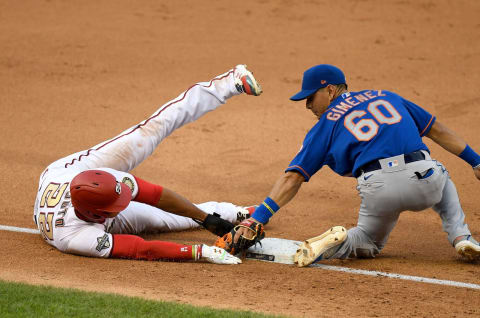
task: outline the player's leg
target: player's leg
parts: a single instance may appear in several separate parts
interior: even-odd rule
[[[391,190],[388,186],[389,182],[383,178],[386,177],[380,173],[377,173],[368,178],[368,182],[361,176],[359,179],[358,191],[362,199],[357,226],[346,231],[342,226],[335,226],[319,236],[305,241],[300,247],[295,256],[295,262],[299,267],[306,266],[317,261],[328,259],[344,259],[350,257],[374,257],[379,253],[386,243],[390,233],[396,224],[400,213],[400,208],[395,208],[396,202],[392,199]]]
[[[432,208],[438,213],[442,220],[443,229],[448,235],[449,242],[453,245],[455,238],[466,235],[471,235],[468,225],[464,223],[465,215],[461,207],[456,187],[449,177],[443,190],[442,200]]]
[[[115,234],[134,234],[178,231],[191,229],[200,227],[197,223],[191,219],[173,214],[167,212],[149,205],[137,202],[131,202],[130,205],[115,218],[110,220],[108,226],[108,232]],[[222,218],[232,223],[236,221],[238,211],[242,208],[226,202],[215,202],[211,201],[195,205],[208,214],[218,213]]]
[[[226,102],[230,98],[241,93],[245,88],[241,84],[236,86],[241,79],[251,84],[250,90],[257,87],[257,94],[261,92],[258,84],[251,73],[242,66],[238,67],[218,76],[208,82],[201,82],[194,85],[174,99],[160,107],[154,114],[140,123],[126,130],[117,136],[95,146],[88,150],[82,151],[59,160],[48,168],[67,168],[72,167],[79,170],[93,169],[102,167],[106,167],[126,172],[133,169],[150,155],[164,138],[171,134],[174,130],[186,124],[194,121],[206,113],[215,109]]]
[[[448,240],[455,248],[458,253],[464,257],[471,260],[480,259],[480,245],[472,236],[467,224],[465,222],[465,215],[461,206],[456,188],[452,180],[448,176],[448,179],[443,190],[442,200],[437,204],[432,207],[439,215],[442,221],[443,230],[448,234]]]
[[[359,193],[362,198],[357,227],[349,230],[347,241],[335,256],[345,257],[349,256],[366,257],[373,257],[381,251],[387,242],[390,233],[396,224],[401,212],[406,210],[421,211],[430,207],[442,199],[442,188],[446,181],[445,171],[442,166],[431,160],[422,160],[407,165],[405,170],[387,174],[374,175],[366,180],[359,178]]]
[[[397,222],[400,214],[403,209],[403,204],[401,199],[403,196],[401,182],[399,182],[405,178],[402,172],[391,174],[384,174],[380,171],[374,173],[366,179],[362,176],[357,179],[358,183],[357,189],[362,200],[359,211],[357,226],[348,230],[347,237],[343,244],[331,258],[364,257],[374,257],[382,250],[386,243],[390,234]]]
[[[332,259],[344,259],[349,257],[372,258],[379,254],[387,242],[391,232],[397,223],[400,213],[401,212],[388,210],[380,211],[368,211],[363,203],[360,208],[357,226],[348,230],[346,238],[342,245],[339,246],[335,253],[333,253],[327,258]]]
[[[419,210],[427,208],[440,200],[441,196],[437,189],[441,187],[441,176],[434,175],[431,180],[419,180],[415,172],[422,171],[427,171],[436,164],[426,161],[419,164],[409,165],[406,169],[391,173],[384,173],[380,170],[369,173],[366,179],[363,174],[357,179],[358,183],[357,189],[362,200],[360,208],[357,226],[347,231],[346,235],[343,234],[343,227],[334,227],[318,237],[315,243],[316,251],[308,246],[308,239],[304,252],[305,257],[297,253],[298,262],[299,266],[305,266],[314,261],[337,258],[344,259],[348,257],[373,257],[381,252],[387,241],[390,233],[396,224],[401,211],[408,210]]]

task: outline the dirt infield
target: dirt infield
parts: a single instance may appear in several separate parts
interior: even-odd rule
[[[287,99],[299,89],[303,70],[318,63],[336,64],[345,71],[350,90],[385,89],[394,91],[423,106],[466,139],[471,146],[480,152],[479,115],[480,55],[480,2],[475,0],[397,0],[306,1],[278,0],[205,2],[193,1],[6,1],[0,0],[0,98],[2,137],[0,148],[0,225],[34,228],[32,210],[40,173],[51,161],[101,142],[148,117],[161,104],[173,98],[195,82],[206,80],[240,63],[248,64],[262,84],[265,93],[259,98],[244,96],[230,100],[226,105],[172,134],[134,173],[175,190],[195,202],[214,200],[246,205],[262,201],[299,148],[306,132],[316,122],[312,114],[304,109],[304,103],[293,103]],[[467,289],[350,274],[246,260],[242,266],[96,259],[65,255],[50,247],[37,235],[0,231],[0,279],[78,288],[224,308],[233,308],[306,317],[379,316],[480,316],[480,290]],[[404,212],[383,253],[375,260],[332,261],[327,264],[480,284],[480,264],[463,263],[449,244],[436,213],[431,210],[420,213]],[[325,167],[303,187],[297,197],[267,225],[267,236],[300,241],[319,234],[332,225],[354,226],[360,201],[352,178],[341,178]],[[426,140],[434,157],[445,164],[455,182],[473,234],[480,238],[480,185],[467,164]],[[210,233],[199,231],[160,234],[150,238],[191,243],[214,241]]]

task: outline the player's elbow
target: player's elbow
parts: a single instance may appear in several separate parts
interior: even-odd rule
[[[447,127],[438,121],[435,121],[427,135],[429,138],[436,142],[442,138],[442,136],[448,135],[450,131],[449,131]]]
[[[303,182],[305,181],[305,177],[300,173],[295,171],[287,171],[283,176],[284,182],[293,186],[294,187],[300,187]]]

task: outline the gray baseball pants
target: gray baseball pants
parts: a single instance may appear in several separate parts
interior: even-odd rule
[[[448,235],[448,240],[452,245],[456,237],[463,235],[471,235],[468,225],[464,223],[465,216],[460,204],[457,192],[454,184],[450,178],[448,172],[440,162],[432,159],[428,153],[424,152],[426,159],[406,164],[403,159],[403,155],[381,160],[382,169],[371,172],[363,173],[357,179],[357,189],[362,200],[360,208],[357,226],[349,229],[347,238],[339,250],[329,258],[365,257],[373,257],[381,251],[387,242],[390,233],[396,224],[401,212],[408,210],[413,211],[419,211],[431,208],[438,213],[442,221],[443,229]],[[394,162],[398,165],[392,168],[387,165]]]

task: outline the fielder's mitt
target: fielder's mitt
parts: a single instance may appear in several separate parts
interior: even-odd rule
[[[261,241],[265,236],[263,224],[255,222],[249,219],[243,221],[238,225],[234,227],[231,231],[223,236],[218,238],[214,245],[220,247],[224,249],[228,252],[233,255],[246,251],[250,247]],[[248,236],[241,235],[237,242],[233,244],[233,240],[237,232],[240,228],[244,228],[248,229]]]
[[[198,220],[194,219],[193,220],[204,227],[206,229],[214,234],[218,236],[222,236],[228,233],[234,228],[233,224],[221,218],[219,214],[215,213],[212,214],[214,215],[208,214],[207,216],[203,222]]]

